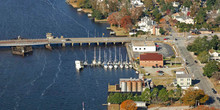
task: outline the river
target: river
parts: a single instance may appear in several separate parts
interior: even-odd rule
[[[93,60],[94,47],[101,48],[103,57],[104,50],[108,53],[109,49],[112,51],[112,56],[114,57],[115,46],[110,44],[106,46],[104,45],[98,46],[94,45],[88,46],[73,46],[75,47],[67,46],[65,49],[60,46],[55,46],[53,51],[50,51],[41,46],[34,47],[34,51],[32,55],[26,57],[16,56],[11,54],[11,50],[8,48],[0,48],[0,109],[5,110],[78,110],[82,109],[82,102],[85,102],[85,110],[104,110],[108,107],[101,105],[107,103],[107,89],[108,83],[115,84],[119,82],[119,78],[137,77],[134,70],[128,69],[107,70],[107,71],[100,67],[87,67],[80,72],[81,73],[76,72],[74,61],[77,60],[84,60],[85,52],[89,61]],[[105,33],[104,37],[109,36],[109,31],[105,30],[108,24],[101,24],[95,23],[90,19],[88,18],[86,14],[75,12],[77,10],[66,4],[64,0],[0,0],[0,39],[2,40],[15,38],[20,35],[25,38],[45,38],[46,32],[51,32],[54,36],[75,37],[94,37],[95,35],[100,36]],[[126,48],[122,45],[116,45],[117,53],[120,47],[124,58],[126,54]]]

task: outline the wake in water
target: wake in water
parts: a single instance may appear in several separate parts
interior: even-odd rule
[[[42,70],[36,79],[34,79],[31,83],[32,87],[33,86],[37,79],[38,79],[43,76],[43,74],[45,70],[47,63],[47,59],[45,54],[44,56],[44,62]]]
[[[95,36],[93,34],[89,33],[89,31],[86,27],[79,23],[77,20],[63,12],[63,11],[55,7],[55,5],[49,0],[45,0],[47,1],[43,1],[45,2],[49,5],[55,10],[59,11],[61,13],[65,16],[72,20],[73,21],[85,30],[87,34],[89,34],[89,36]],[[55,19],[54,18],[54,20],[55,20]]]
[[[62,56],[60,52],[58,50],[59,54],[59,58],[57,59],[59,59],[59,63],[57,67],[58,71],[56,73],[54,78],[53,79],[52,83],[51,83],[45,88],[41,94],[41,97],[43,97],[48,89],[54,85],[56,81],[57,77],[58,79],[59,72],[60,74],[61,68],[60,67],[62,62],[61,57]]]

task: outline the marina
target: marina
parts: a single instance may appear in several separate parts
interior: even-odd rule
[[[87,66],[95,67],[99,66],[97,67],[103,67],[105,69],[120,69],[118,68],[122,69],[124,68],[126,69],[133,68],[133,65],[129,58],[128,60],[127,54],[125,55],[126,57],[124,61],[123,60],[121,50],[121,48],[119,48],[118,57],[117,55],[117,51],[116,46],[114,50],[115,56],[113,61],[112,56],[112,52],[109,48],[109,52],[107,54],[104,50],[104,55],[102,58],[101,52],[101,48],[99,47],[98,55],[98,59],[97,61],[96,52],[97,54],[96,49],[96,47],[94,47],[94,57],[91,63],[88,63],[88,61],[86,57],[87,56],[86,54],[86,50],[85,53],[85,60],[83,61],[77,60],[75,61],[75,65],[78,71],[79,70],[80,70]],[[106,58],[109,57],[108,59]]]

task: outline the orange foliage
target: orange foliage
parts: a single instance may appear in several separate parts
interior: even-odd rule
[[[212,107],[201,105],[192,110],[220,110],[220,109],[219,109]]]
[[[131,17],[129,16],[124,16],[120,21],[121,27],[122,27],[127,30],[129,29],[132,24],[131,19]]]
[[[117,12],[113,13],[109,16],[107,20],[110,24],[117,25],[118,25],[118,19],[115,18],[118,18],[116,17],[120,15],[118,14],[120,13]]]
[[[120,110],[137,110],[136,103],[132,100],[126,100],[122,102],[120,106]]]

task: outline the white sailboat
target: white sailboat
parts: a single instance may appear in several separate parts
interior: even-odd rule
[[[103,65],[106,70],[108,68],[107,61],[106,62],[107,57],[105,51],[104,52],[104,61],[102,65]]]
[[[121,68],[125,67],[123,66],[122,55],[120,55],[121,62],[120,63],[120,68]]]
[[[83,64],[84,64],[85,67],[86,65],[87,67],[88,63],[86,55],[86,49],[85,51],[85,60]]]
[[[100,67],[101,63],[101,49],[99,47],[99,55],[98,64]]]
[[[110,69],[114,68],[113,67],[111,60],[111,52],[109,48],[109,55],[108,68]]]
[[[94,61],[93,59],[92,63],[95,67],[96,63],[96,47],[94,47]]]
[[[127,61],[127,54],[126,57],[125,68],[129,68],[129,65]]]
[[[116,46],[115,48],[115,55],[114,64],[114,68],[117,69],[118,67],[116,54]]]

